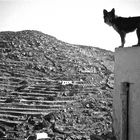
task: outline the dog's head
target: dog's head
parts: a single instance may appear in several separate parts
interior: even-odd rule
[[[109,12],[106,10],[105,9],[103,10],[104,20],[105,23],[111,26],[112,24],[112,22],[115,17],[115,9],[114,8]]]

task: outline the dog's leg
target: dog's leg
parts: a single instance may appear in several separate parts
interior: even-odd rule
[[[137,34],[138,39],[138,43],[137,46],[140,46],[140,28],[137,28],[136,32]]]
[[[120,33],[119,34],[121,38],[121,46],[118,47],[123,48],[125,43],[125,38],[126,34],[122,32]]]
[[[136,45],[132,45],[132,47],[136,47],[140,46],[140,28],[137,28],[136,32],[138,40],[138,43]]]

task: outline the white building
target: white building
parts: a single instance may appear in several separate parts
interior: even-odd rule
[[[73,84],[73,81],[68,81],[62,80],[64,81],[60,81],[60,82],[62,85],[66,85]]]

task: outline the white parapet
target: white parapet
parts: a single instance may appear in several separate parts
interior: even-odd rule
[[[140,47],[129,47],[127,48],[117,48],[115,51],[115,86],[113,97],[113,117],[114,119],[113,124],[115,133],[117,137],[117,140],[127,140],[125,139],[134,140],[139,140],[140,138]]]

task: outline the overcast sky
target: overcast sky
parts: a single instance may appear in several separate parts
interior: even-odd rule
[[[114,51],[115,47],[119,46],[121,44],[119,35],[114,31],[114,29],[105,24],[103,20],[103,9],[112,10],[110,9],[115,8],[117,15],[122,16],[140,16],[140,0],[0,0],[0,31],[17,31],[26,29],[37,30],[41,31],[45,33],[53,36],[60,40],[64,41],[68,43],[76,44],[87,45],[98,47]],[[129,46],[137,43],[136,33],[132,33],[127,35],[126,40],[126,45],[124,46]]]

